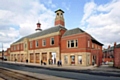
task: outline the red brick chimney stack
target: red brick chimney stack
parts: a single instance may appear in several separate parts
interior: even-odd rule
[[[114,47],[117,45],[115,41],[114,43]]]
[[[37,29],[34,30],[38,31],[42,31],[41,26],[41,22],[40,24],[38,20],[38,23],[35,25],[37,25]]]
[[[110,46],[110,44],[108,47],[109,50]]]

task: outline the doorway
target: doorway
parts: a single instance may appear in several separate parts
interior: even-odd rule
[[[42,53],[42,59],[43,63],[45,63],[46,65],[47,61],[47,53]]]
[[[73,55],[69,57],[71,58],[70,59],[71,65],[75,65],[75,56]]]
[[[97,58],[96,55],[93,55],[92,60],[92,65],[95,65],[96,63]]]
[[[51,56],[52,54],[52,64],[56,64],[56,53],[54,52],[52,52]]]

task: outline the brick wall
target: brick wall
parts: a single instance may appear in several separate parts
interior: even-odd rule
[[[120,48],[115,48],[114,51],[114,67],[116,67],[120,68]]]

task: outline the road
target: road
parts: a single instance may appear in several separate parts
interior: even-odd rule
[[[120,80],[120,77],[106,76],[93,75],[80,73],[69,72],[65,71],[58,71],[43,69],[36,68],[21,66],[9,64],[0,63],[0,66],[3,67],[17,70],[25,71],[35,73],[45,74],[48,75],[60,77],[69,79],[80,80]]]

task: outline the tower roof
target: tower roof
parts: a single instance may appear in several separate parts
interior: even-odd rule
[[[55,13],[59,11],[63,12],[64,14],[64,11],[60,9],[59,9],[55,11]]]

